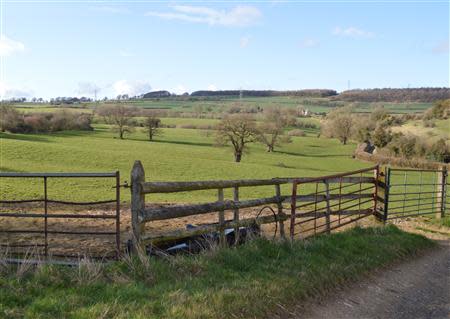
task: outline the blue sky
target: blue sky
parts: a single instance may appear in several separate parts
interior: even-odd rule
[[[351,88],[449,86],[449,3],[445,1],[401,2],[278,2],[125,2],[26,1],[2,0],[2,36],[0,42],[0,53],[3,62],[0,92],[5,98],[13,96],[36,96],[46,98],[56,96],[92,96],[96,89],[99,96],[114,96],[118,94],[139,94],[151,90],[164,89],[178,93],[203,89],[281,89],[328,88],[340,90],[347,90],[349,80]]]

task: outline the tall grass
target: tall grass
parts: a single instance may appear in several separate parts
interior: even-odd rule
[[[434,244],[422,236],[405,233],[392,226],[382,228],[355,229],[306,241],[290,243],[257,239],[237,248],[225,249],[218,248],[198,255],[181,255],[172,257],[150,258],[141,253],[107,265],[98,265],[86,260],[76,267],[41,266],[33,272],[28,272],[19,282],[13,270],[0,276],[0,317],[11,318],[243,318],[268,316],[282,309],[286,309],[311,297],[330,291],[335,287],[357,279],[396,260],[410,256]]]

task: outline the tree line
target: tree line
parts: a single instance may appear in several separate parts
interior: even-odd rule
[[[422,115],[413,115],[407,114],[400,116],[391,115],[382,107],[375,108],[370,115],[353,114],[351,106],[344,107],[334,110],[328,114],[321,128],[321,134],[326,137],[337,138],[345,145],[351,139],[360,142],[367,143],[369,152],[375,152],[387,156],[409,158],[427,159],[446,163],[450,162],[450,146],[447,139],[443,138],[433,139],[423,136],[418,136],[411,133],[404,133],[400,131],[394,131],[393,127],[402,125],[408,120],[414,119],[424,121],[424,127],[431,117],[435,116],[441,119],[447,119],[450,113],[450,99],[436,102],[434,106]]]
[[[358,89],[345,91],[334,97],[337,100],[356,102],[434,102],[436,101],[450,98],[450,89],[445,87],[441,88],[393,88],[371,89]]]

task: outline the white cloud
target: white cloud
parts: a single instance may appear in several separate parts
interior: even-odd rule
[[[121,14],[130,13],[130,10],[127,8],[119,6],[94,6],[96,7],[91,7],[92,10],[99,12],[113,14]]]
[[[136,55],[131,52],[127,50],[120,50],[119,53],[120,56],[125,57],[133,57]]]
[[[240,47],[243,48],[247,47],[250,41],[250,37],[246,36],[242,37],[241,36],[240,43]]]
[[[178,85],[174,88],[173,88],[169,91],[178,95],[182,94],[188,91],[188,90],[184,85],[180,84]]]
[[[22,52],[26,49],[25,48],[24,44],[18,41],[13,40],[3,35],[0,38],[0,56],[10,56],[18,52]]]
[[[207,7],[191,6],[184,6],[178,5],[170,7],[174,10],[171,12],[162,12],[150,11],[145,14],[147,16],[153,16],[168,20],[177,20],[196,23],[201,23],[213,25],[240,27],[248,26],[257,24],[262,17],[261,11],[257,8],[253,6],[242,5],[234,7],[230,10],[218,10]]]
[[[76,91],[77,94],[86,95],[93,95],[100,92],[101,90],[101,88],[94,83],[92,82],[80,82],[79,84],[78,82],[78,87]]]
[[[143,94],[151,91],[151,86],[147,81],[143,80],[135,80],[131,81],[125,80],[119,80],[121,81],[116,81],[112,86],[113,89],[116,95],[121,94],[127,94],[131,96],[133,96]]]
[[[11,86],[5,82],[0,82],[0,93],[1,99],[17,98],[22,97],[31,97],[33,93],[34,92],[30,89],[25,87],[17,87]]]
[[[217,89],[216,85],[212,84],[209,84],[207,88],[209,91],[217,91]]]
[[[447,40],[448,41],[443,41],[435,46],[433,47],[432,52],[436,54],[442,54],[449,53],[449,41]]]
[[[310,38],[305,38],[307,39],[303,39],[300,43],[300,47],[303,48],[311,48],[318,47],[320,45],[320,41],[316,39]]]
[[[354,27],[342,28],[338,26],[338,27],[334,28],[332,32],[333,35],[345,37],[360,38],[370,38],[375,36],[376,35],[372,32],[368,31]]]

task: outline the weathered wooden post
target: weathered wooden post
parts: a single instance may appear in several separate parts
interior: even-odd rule
[[[236,185],[233,189],[233,200],[236,202],[240,201],[239,200],[239,187],[237,186]],[[239,243],[239,239],[240,233],[239,226],[234,227],[235,243],[233,244],[237,245]],[[240,216],[239,212],[239,208],[235,208],[233,212],[233,219],[235,223],[238,223],[239,221]]]
[[[276,192],[276,196],[278,201],[277,203],[278,213],[280,232],[280,236],[282,239],[286,239],[284,224],[284,222],[285,214],[284,216],[282,201],[280,184],[276,184],[275,186]]]
[[[142,183],[145,182],[145,173],[142,164],[139,160],[136,160],[133,166],[130,179],[131,181],[131,216],[133,236],[133,240],[134,248],[138,247],[143,229],[139,219],[140,213],[145,207],[145,195],[142,190]]]
[[[330,234],[331,232],[330,217],[331,213],[330,202],[330,197],[329,184],[328,180],[324,180],[325,185],[326,203],[326,212],[325,216],[326,220],[326,230],[327,234]]]
[[[390,185],[390,181],[391,171],[389,167],[385,167],[384,179],[384,183],[385,187],[384,188],[384,198],[383,217],[383,222],[386,223],[388,218],[389,200]]]
[[[219,228],[220,226],[219,233],[219,242],[221,246],[225,246],[226,241],[225,234],[224,223],[225,225],[225,214],[224,210],[220,210],[219,213]],[[218,202],[223,204],[224,198],[223,188],[219,188],[218,191]]]
[[[437,192],[436,196],[437,198],[438,208],[439,208],[436,214],[436,218],[439,219],[443,218],[445,215],[446,190],[447,171],[446,166],[443,166],[441,170],[438,173]]]

